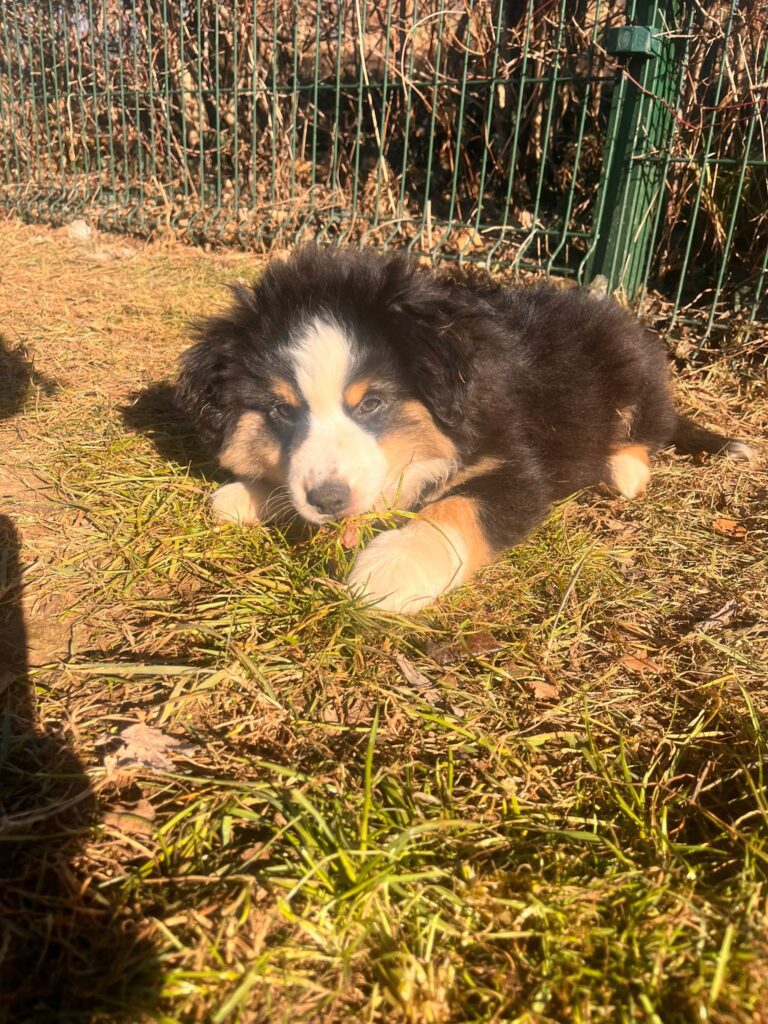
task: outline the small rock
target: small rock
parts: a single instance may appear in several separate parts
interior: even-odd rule
[[[82,219],[76,219],[69,224],[67,230],[68,237],[73,240],[80,241],[84,241],[90,239],[93,234],[92,228],[88,225],[86,221]]]
[[[597,296],[607,297],[610,292],[608,279],[603,275],[596,275],[590,282],[587,287],[587,290],[591,293]]]

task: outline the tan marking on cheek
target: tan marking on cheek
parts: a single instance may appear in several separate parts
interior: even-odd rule
[[[439,430],[428,411],[419,401],[411,400],[400,404],[400,425],[382,436],[378,442],[386,460],[387,468],[387,483],[383,497],[386,504],[394,502],[401,508],[408,508],[418,499],[425,486],[439,485],[456,469],[457,451],[450,439]]]
[[[402,470],[411,462],[437,458],[452,459],[456,457],[456,448],[449,438],[439,430],[427,409],[418,401],[410,400],[402,404],[401,409],[404,420],[402,426],[382,436],[379,443],[386,455],[390,469],[395,471]]]
[[[346,388],[344,392],[344,400],[348,407],[354,408],[362,401],[370,387],[370,380],[366,379],[362,379],[353,383]]]
[[[290,405],[297,408],[301,405],[300,399],[293,387],[286,380],[277,380],[273,382],[272,389],[275,396]]]
[[[457,453],[453,443],[437,426],[427,408],[421,403],[415,400],[411,400],[403,404],[403,409],[410,421],[413,434],[424,448],[426,457],[455,458]]]
[[[280,447],[270,430],[263,415],[254,411],[250,411],[243,414],[219,453],[218,458],[221,465],[238,476],[254,479],[264,477],[280,481],[283,477],[280,465]]]
[[[648,449],[640,445],[633,445],[622,448],[608,459],[608,463],[611,482],[624,497],[633,498],[644,494],[650,479],[650,461]]]
[[[398,431],[383,435],[379,442],[380,447],[384,453],[388,467],[392,470],[401,470],[417,459],[418,441],[407,432]]]
[[[440,500],[426,507],[421,514],[421,518],[436,525],[449,527],[459,532],[466,546],[466,560],[465,567],[466,573],[471,573],[481,566],[493,561],[495,555],[480,522],[478,506],[473,499],[463,496],[455,496]]]

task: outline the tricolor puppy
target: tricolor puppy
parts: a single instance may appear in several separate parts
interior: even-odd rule
[[[364,598],[387,610],[412,613],[468,579],[475,570],[518,542],[545,516],[550,503],[586,486],[605,481],[629,499],[643,493],[650,477],[650,456],[668,444],[684,453],[709,452],[749,458],[749,447],[696,425],[673,408],[662,344],[616,303],[578,291],[541,287],[504,288],[460,278],[440,277],[400,256],[306,248],[271,264],[254,286],[237,288],[231,310],[201,325],[198,343],[184,354],[178,391],[181,403],[235,481],[213,494],[215,516],[250,524],[290,511],[315,524],[369,511],[406,510],[417,513],[398,528],[380,534],[357,556],[348,581]]]

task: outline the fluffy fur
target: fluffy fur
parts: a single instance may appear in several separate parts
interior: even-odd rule
[[[218,518],[252,523],[293,510],[315,523],[372,510],[399,509],[420,513],[400,528],[379,534],[358,556],[348,581],[361,595],[385,609],[412,613],[466,580],[478,568],[521,540],[543,518],[550,503],[586,486],[606,481],[627,497],[641,495],[649,482],[651,455],[671,443],[681,452],[727,452],[738,458],[750,457],[747,446],[695,425],[673,408],[664,352],[659,340],[614,301],[548,286],[504,288],[455,275],[440,277],[399,256],[305,248],[271,265],[253,287],[237,287],[230,311],[201,325],[198,343],[184,354],[178,388],[180,401],[224,466],[238,479],[215,492],[212,504]]]

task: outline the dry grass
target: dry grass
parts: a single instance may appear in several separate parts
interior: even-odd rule
[[[135,405],[130,396],[170,374],[189,317],[221,302],[224,282],[259,269],[248,256],[208,256],[185,249],[70,242],[62,234],[0,223],[2,332],[17,381],[28,381],[23,403],[6,395],[0,431],[0,495],[5,495],[5,626],[27,631],[28,660],[16,681],[2,671],[0,867],[5,1000],[14,1021],[469,1021],[751,1021],[768,1019],[766,731],[766,400],[764,378],[734,357],[679,374],[680,397],[706,420],[756,441],[763,458],[757,467],[661,458],[648,499],[634,504],[592,492],[563,504],[529,542],[414,622],[378,619],[351,603],[336,580],[346,554],[333,531],[287,539],[273,529],[215,529],[204,510],[212,469],[164,405],[162,388]],[[184,742],[170,769],[115,767],[117,733],[137,721]],[[24,601],[14,607],[16,569],[24,569]],[[719,519],[745,527],[729,539]]]

